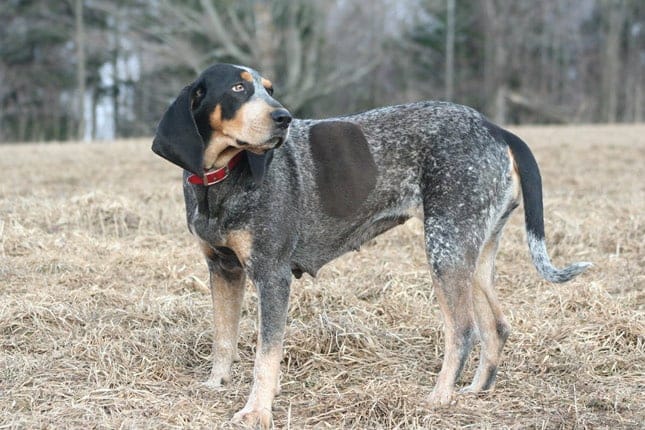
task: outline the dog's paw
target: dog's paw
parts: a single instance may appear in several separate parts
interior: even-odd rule
[[[437,407],[446,406],[450,405],[455,402],[453,398],[454,391],[450,389],[445,389],[443,390],[435,388],[429,396],[425,400],[424,404],[430,407]]]
[[[266,430],[271,429],[272,425],[272,414],[270,410],[266,409],[258,409],[245,407],[234,415],[232,419],[232,423],[241,425],[248,428]]]
[[[225,371],[220,369],[218,370],[214,368],[208,380],[202,383],[206,388],[215,389],[220,388],[224,385],[229,383],[231,380],[231,375],[230,371]]]
[[[209,378],[209,379],[201,383],[201,385],[205,388],[213,390],[220,389],[222,389],[226,383],[222,378]]]
[[[464,387],[459,390],[458,393],[461,395],[476,394],[480,392],[480,390],[476,388],[471,385]]]

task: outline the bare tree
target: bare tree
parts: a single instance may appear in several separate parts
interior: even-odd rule
[[[199,72],[208,64],[218,61],[233,61],[257,68],[280,84],[282,98],[289,108],[296,111],[312,100],[360,79],[373,69],[375,62],[360,53],[352,64],[324,64],[320,61],[325,57],[325,16],[331,3],[308,0],[246,1],[221,4],[210,0],[198,0],[198,7],[191,7],[168,0],[160,0],[160,9],[165,17],[163,25],[148,30],[163,42],[158,48],[164,54],[190,66],[194,72]],[[174,18],[182,31],[168,31],[168,22]],[[205,41],[211,48],[205,51],[195,40]]]
[[[608,26],[606,36],[603,66],[603,94],[604,104],[603,119],[609,122],[616,122],[618,115],[618,108],[619,90],[621,67],[621,37],[624,26],[626,7],[625,0],[605,0],[603,3],[603,8],[608,17]]]
[[[636,0],[629,0],[626,27],[627,43],[625,56],[627,60],[625,66],[625,105],[626,110],[625,114],[626,120],[630,120],[634,122],[645,122],[645,5],[642,1]]]
[[[77,61],[76,69],[78,100],[78,118],[77,139],[83,140],[85,132],[85,103],[86,81],[85,37],[84,22],[83,11],[84,13],[83,0],[75,0],[74,8],[75,22],[76,62]]]
[[[446,27],[446,59],[445,82],[446,91],[445,96],[446,100],[452,100],[454,96],[454,67],[455,45],[455,0],[447,0]]]
[[[482,3],[484,20],[485,34],[484,73],[484,91],[490,104],[487,110],[496,122],[502,124],[507,121],[508,66],[507,68],[508,54],[506,31],[506,25],[509,7],[508,2],[501,2],[494,0],[484,0]]]

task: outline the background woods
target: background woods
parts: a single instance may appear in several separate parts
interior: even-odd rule
[[[6,0],[0,6],[0,141],[95,139],[149,135],[170,99],[202,69],[213,62],[231,62],[253,66],[275,82],[278,96],[295,114],[317,117],[342,114],[377,106],[423,99],[447,99],[476,107],[500,123],[644,122],[645,4],[642,0],[580,0],[565,2],[554,0],[483,0],[476,2],[453,0],[324,0],[188,0],[112,0],[108,1],[88,0]]]

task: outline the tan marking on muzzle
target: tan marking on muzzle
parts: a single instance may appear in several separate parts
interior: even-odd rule
[[[222,127],[221,107],[218,103],[218,105],[216,105],[214,109],[209,116],[209,124],[212,130],[217,131],[221,131]]]
[[[217,105],[209,117],[209,124],[213,132],[203,157],[205,170],[223,167],[234,156],[243,149],[262,152],[267,149],[264,145],[271,139],[274,128],[274,124],[270,113],[275,109],[260,99],[253,99],[241,106],[232,119],[222,119],[221,106]],[[249,145],[241,149],[238,142],[244,142]]]
[[[219,122],[213,123],[221,128],[221,133],[238,141],[246,142],[251,146],[260,146],[266,143],[271,137],[274,130],[274,124],[270,114],[274,109],[263,100],[257,98],[249,101],[241,106],[232,119],[225,120],[220,118]]]
[[[210,140],[204,152],[203,159],[203,166],[205,170],[224,167],[229,162],[231,158],[241,151],[235,139],[224,134],[222,130],[221,106],[217,104],[215,108],[209,116],[209,124],[213,132]]]
[[[207,147],[204,152],[203,159],[203,166],[206,171],[223,167],[238,153],[242,151],[242,149],[238,147],[236,141],[230,137],[214,133]]]

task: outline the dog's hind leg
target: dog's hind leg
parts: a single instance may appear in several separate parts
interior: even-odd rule
[[[495,274],[494,263],[501,232],[497,231],[489,240],[483,248],[478,259],[474,279],[473,302],[476,322],[481,343],[480,361],[472,383],[461,392],[477,392],[492,389],[494,384],[503,347],[510,332],[510,328],[501,310],[494,287],[494,280]]]
[[[447,405],[451,402],[455,384],[459,377],[472,348],[473,331],[472,282],[465,276],[456,276],[454,273],[448,276],[433,277],[436,288],[436,294],[443,316],[445,327],[445,348],[443,362],[434,389],[427,400],[432,405]]]
[[[503,228],[512,212],[517,207],[520,194],[519,180],[511,162],[505,191],[499,194],[504,197],[494,206],[498,208],[498,215],[493,217],[492,229],[478,257],[474,277],[473,304],[481,347],[479,364],[473,380],[469,386],[461,390],[462,393],[477,392],[492,389],[494,384],[504,345],[510,333],[510,327],[503,314],[497,296],[494,285],[495,277],[495,260]]]
[[[429,262],[432,268],[434,288],[443,317],[445,328],[445,348],[442,366],[434,389],[427,400],[430,405],[446,405],[450,403],[454,390],[454,386],[465,364],[471,350],[474,331],[473,288],[473,274],[475,266],[475,253],[468,250],[468,242],[458,233],[459,229],[448,218],[438,219],[426,214],[425,225],[426,244]]]

